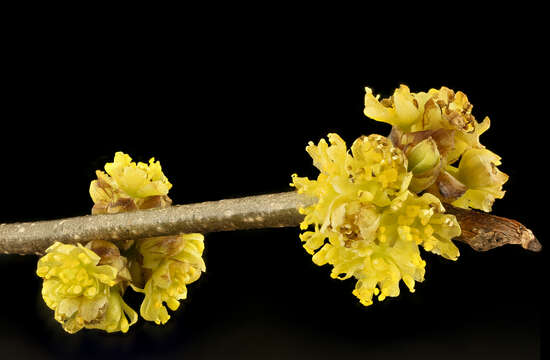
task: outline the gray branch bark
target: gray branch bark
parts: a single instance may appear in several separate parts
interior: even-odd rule
[[[317,199],[298,195],[294,192],[282,193],[206,202],[194,204],[173,206],[165,208],[101,215],[91,215],[48,221],[7,224],[0,224],[0,253],[31,254],[41,254],[52,244],[57,241],[65,243],[85,243],[94,239],[113,240],[126,240],[194,232],[204,233],[224,231],[297,226],[303,218],[296,209],[313,204]]]
[[[104,215],[89,215],[58,220],[22,223],[0,224],[0,253],[13,254],[43,254],[45,250],[56,241],[67,243],[85,243],[94,239],[111,240],[129,240],[142,238],[195,232],[204,233],[225,231],[298,226],[303,219],[303,215],[299,214],[298,209],[313,204],[317,199],[292,192],[281,193],[174,206],[165,208]],[[457,209],[446,204],[447,210],[455,215],[461,225],[463,235],[456,240],[463,241],[479,251],[483,251],[506,244],[520,244],[523,248],[533,251],[540,251],[541,246],[531,231],[516,221],[487,214]]]

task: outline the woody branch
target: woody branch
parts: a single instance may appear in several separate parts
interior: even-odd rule
[[[207,233],[225,231],[298,226],[304,216],[298,212],[298,208],[313,205],[317,199],[292,192],[281,193],[222,200],[175,206],[159,209],[144,210],[114,214],[82,216],[57,220],[21,223],[0,224],[0,253],[11,254],[43,254],[45,250],[56,241],[66,243],[85,243],[94,239],[113,240],[127,240],[194,232]],[[517,244],[528,250],[539,252],[542,247],[531,231],[517,221],[471,210],[464,210],[445,204],[447,212],[456,216],[462,230],[462,235],[456,239],[468,244],[477,251],[484,251],[507,244]]]

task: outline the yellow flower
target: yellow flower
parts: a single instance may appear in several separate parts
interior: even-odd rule
[[[483,133],[488,127],[488,117],[482,124],[478,124],[471,112],[473,106],[469,102],[466,95],[460,91],[456,93],[450,89],[443,87],[439,90],[431,89],[427,92],[411,93],[408,87],[403,85],[394,91],[393,96],[379,101],[379,95],[375,97],[370,88],[366,87],[364,114],[374,120],[388,123],[404,132],[413,132],[439,129],[460,130],[471,134],[476,128]],[[475,139],[471,138],[467,140],[472,146]]]
[[[444,210],[438,198],[428,193],[420,197],[407,190],[412,176],[407,170],[407,161],[403,153],[386,138],[379,135],[362,136],[354,142],[349,155],[343,140],[337,134],[329,134],[330,145],[322,139],[317,146],[310,142],[307,149],[320,173],[316,181],[294,175],[292,184],[299,192],[319,198],[317,203],[301,210],[306,216],[301,224],[302,231],[312,226],[312,231],[306,231],[300,235],[307,252],[313,255],[313,261],[318,265],[331,264],[333,268],[331,277],[341,279],[354,278],[358,279],[354,293],[364,305],[372,305],[372,295],[378,295],[379,300],[399,294],[399,283],[402,279],[412,292],[416,281],[423,281],[425,262],[421,259],[418,246],[447,258],[455,260],[459,254],[451,239],[460,234],[460,228],[454,216],[443,214]]]
[[[488,212],[491,211],[491,206],[495,198],[502,198],[505,192],[502,190],[502,186],[508,179],[508,175],[498,170],[497,166],[500,165],[500,157],[486,149],[468,149],[462,156],[457,170],[454,169],[455,177],[468,187],[468,190],[458,199],[452,204],[462,208],[471,207],[483,210]]]
[[[46,254],[38,261],[37,274],[44,279],[42,295],[47,306],[55,311],[55,319],[62,324],[64,329],[69,333],[73,333],[85,328],[92,328],[105,330],[109,332],[118,331],[126,332],[129,326],[137,321],[137,313],[124,303],[120,295],[122,288],[118,285],[121,280],[119,273],[123,270],[111,265],[100,265],[101,258],[91,250],[79,244],[75,246],[56,242],[46,250]],[[126,316],[130,318],[129,322]]]
[[[141,316],[148,321],[153,321],[157,324],[165,324],[170,317],[166,308],[162,303],[166,303],[171,310],[176,310],[179,306],[179,300],[187,298],[187,290],[186,285],[196,281],[200,276],[201,272],[205,271],[205,265],[201,255],[204,249],[204,238],[202,234],[194,233],[175,236],[154,237],[138,241],[138,250],[143,257],[142,267],[148,270],[149,276],[145,283],[144,290],[134,286],[135,290],[144,293],[145,297],[140,309]]]
[[[98,179],[93,181],[90,186],[90,194],[95,204],[92,210],[93,214],[126,212],[135,210],[169,206],[171,201],[166,194],[172,186],[163,173],[159,162],[151,158],[149,164],[132,162],[130,156],[121,152],[116,152],[113,164],[108,162],[105,166],[106,172],[96,171]]]
[[[126,333],[131,325],[137,322],[138,314],[123,301],[120,290],[117,288],[112,288],[109,295],[108,302],[105,312],[101,319],[96,323],[90,323],[85,328],[106,330],[108,333],[119,331]]]
[[[155,162],[154,158],[149,159],[149,165],[141,162],[137,163],[133,162],[130,156],[121,152],[116,152],[113,164],[108,162],[105,166],[106,172],[112,177],[120,189],[130,196],[136,198],[143,198],[158,195],[166,195],[172,186],[163,173],[159,161]]]
[[[479,124],[471,113],[473,107],[464,93],[443,87],[439,90],[431,89],[427,92],[411,93],[407,86],[401,85],[390,98],[381,100],[374,96],[371,89],[366,88],[364,114],[375,120],[385,122],[393,126],[390,137],[394,145],[403,150],[409,161],[409,168],[414,175],[409,189],[417,194],[423,191],[431,192],[446,202],[462,207],[472,207],[489,212],[495,198],[502,198],[504,193],[501,187],[507,179],[507,175],[497,170],[499,174],[498,184],[495,183],[489,187],[472,187],[466,183],[471,183],[465,177],[455,178],[456,168],[452,166],[463,157],[467,151],[475,149],[479,150],[486,149],[479,141],[479,136],[489,128],[491,120],[487,117]],[[497,161],[491,161],[495,166],[501,163]]]
[[[392,99],[387,99],[380,102],[378,96],[374,96],[371,89],[366,86],[365,105],[364,112],[366,116],[375,120],[384,122],[400,128],[409,130],[419,119],[421,115],[419,108],[418,100],[410,92],[409,88],[402,84],[394,93]]]

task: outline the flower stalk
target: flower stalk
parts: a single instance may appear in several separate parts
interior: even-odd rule
[[[0,224],[0,253],[25,255],[30,254],[42,255],[47,248],[57,241],[68,244],[84,243],[97,239],[117,241],[197,232],[201,233],[268,228],[291,227],[298,226],[304,217],[297,209],[314,204],[318,199],[293,192],[288,192],[174,206],[162,208],[110,214],[91,215],[56,220],[22,223]],[[542,246],[530,230],[517,221],[471,210],[460,209],[444,203],[447,213],[455,215],[462,229],[462,235],[456,239],[469,245],[477,251],[485,251],[508,244],[517,244],[528,250],[537,252],[541,250]]]

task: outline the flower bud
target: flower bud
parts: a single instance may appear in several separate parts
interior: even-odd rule
[[[409,190],[415,193],[419,193],[427,188],[437,180],[441,166],[441,159],[436,142],[430,137],[420,142],[407,151],[408,167],[409,171],[411,171],[413,175],[409,186]]]
[[[415,175],[425,172],[430,170],[438,164],[440,160],[440,155],[438,150],[437,145],[434,140],[430,137],[420,142],[407,152],[408,170],[412,172]]]

